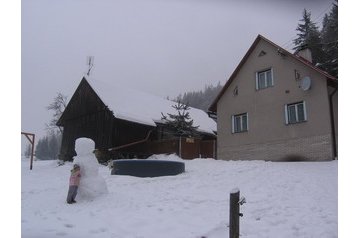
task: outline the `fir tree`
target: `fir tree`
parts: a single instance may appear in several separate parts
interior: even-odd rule
[[[193,136],[197,135],[196,128],[197,130],[198,126],[193,126],[193,118],[192,120],[189,113],[190,107],[186,104],[184,104],[179,101],[178,100],[177,104],[172,106],[177,112],[177,114],[166,114],[169,116],[165,116],[162,112],[162,119],[166,124],[169,128],[171,128],[175,130],[177,136]]]
[[[333,6],[329,14],[326,14],[323,20],[322,27],[321,35],[322,41],[322,46],[324,54],[324,59],[322,63],[322,68],[326,71],[333,76],[338,77],[338,5],[337,1],[333,5]]]
[[[54,132],[40,139],[39,139],[38,143],[37,143],[35,151],[36,151],[36,157],[41,160],[56,160],[59,153],[60,147],[61,133],[54,133]]]
[[[192,107],[207,111],[209,107],[221,90],[222,88],[220,81],[216,86],[210,85],[206,85],[204,90],[187,92],[182,95],[182,94],[179,95],[175,100],[175,101],[188,102],[188,104]]]
[[[59,133],[52,133],[49,138],[48,141],[48,147],[49,159],[57,159],[58,153],[59,155],[60,146],[60,142],[61,134]]]
[[[323,54],[320,33],[315,23],[311,21],[311,13],[304,9],[303,13],[303,17],[300,21],[303,23],[299,23],[297,29],[296,27],[297,34],[297,38],[293,40],[295,46],[293,49],[296,53],[301,50],[307,47],[311,50],[312,54],[312,63],[315,64],[323,62]]]
[[[48,159],[48,147],[47,143],[48,141],[47,137],[45,137],[40,139],[39,139],[38,143],[37,143],[35,152],[36,154],[36,158],[43,160]]]
[[[32,149],[31,151],[31,146],[29,143],[26,147],[25,152],[24,154],[26,158],[29,158],[31,155]]]

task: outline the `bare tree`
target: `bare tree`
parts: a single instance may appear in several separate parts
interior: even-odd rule
[[[58,120],[61,116],[65,109],[67,105],[67,96],[65,96],[61,93],[57,93],[57,95],[54,99],[52,103],[48,106],[47,105],[47,110],[52,111],[53,111],[53,116],[49,124],[46,124],[47,130],[52,131],[58,130],[62,135],[63,130],[61,127],[56,125],[56,124]]]

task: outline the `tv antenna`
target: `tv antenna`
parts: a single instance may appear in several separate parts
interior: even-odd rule
[[[91,75],[90,74],[90,72],[93,67],[94,63],[94,56],[87,56],[87,61],[86,63],[88,66],[87,76]]]

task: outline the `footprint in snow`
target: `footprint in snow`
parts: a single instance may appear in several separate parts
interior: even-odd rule
[[[73,228],[75,226],[72,224],[64,224],[65,227],[69,228]]]

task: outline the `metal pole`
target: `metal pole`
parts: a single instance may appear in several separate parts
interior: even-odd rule
[[[181,159],[181,148],[182,144],[181,143],[181,138],[182,138],[180,135],[179,140],[179,156]]]

